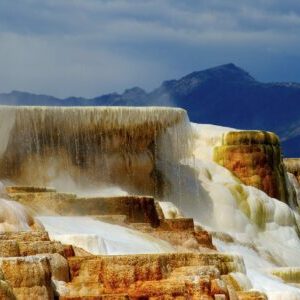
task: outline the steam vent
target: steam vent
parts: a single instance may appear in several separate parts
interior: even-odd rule
[[[191,123],[185,111],[177,108],[87,107],[74,108],[34,107],[4,107],[0,108],[0,174],[1,188],[0,213],[0,299],[119,300],[123,299],[144,300],[194,299],[211,300],[300,299],[300,182],[300,159],[282,159],[279,139],[274,133],[259,131],[245,131],[217,126]]]

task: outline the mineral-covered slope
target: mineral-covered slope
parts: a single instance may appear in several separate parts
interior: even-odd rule
[[[30,225],[42,223],[53,241],[22,248],[17,236],[11,236],[7,247],[18,256],[25,254],[58,253],[65,255],[71,276],[70,281],[54,279],[57,294],[63,299],[151,299],[265,299],[264,295],[253,291],[265,292],[269,299],[300,299],[298,261],[300,245],[299,234],[300,222],[296,183],[283,167],[278,139],[273,134],[264,132],[248,132],[210,125],[190,124],[185,110],[165,108],[54,108],[2,107],[0,111],[1,116],[0,133],[2,140],[0,155],[0,179],[4,182],[9,199],[5,201],[21,209],[21,216],[10,222],[17,225],[26,215],[24,206],[37,217],[21,227],[7,228],[5,217],[2,223],[5,230],[25,230],[42,228]],[[14,292],[15,285],[4,275],[5,291]],[[47,292],[49,280],[39,281]],[[107,254],[127,254],[127,256],[106,257]],[[68,247],[64,244],[73,244],[73,253]],[[66,248],[68,255],[59,251]],[[33,285],[23,283],[26,288]],[[229,252],[225,254],[216,251]]]
[[[50,237],[57,241],[51,241],[46,231],[10,232],[0,234],[1,252],[0,268],[3,275],[0,288],[1,299],[51,299],[55,298],[64,299],[250,299],[265,299],[265,295],[251,290],[251,284],[246,275],[243,261],[241,256],[217,253],[212,243],[211,236],[200,227],[194,226],[192,219],[166,219],[158,203],[153,207],[154,213],[142,223],[137,223],[137,219],[132,218],[130,210],[125,211],[115,201],[112,206],[114,215],[107,215],[113,211],[106,211],[104,215],[81,218],[81,223],[77,218],[63,217],[39,217],[51,233]],[[42,193],[47,193],[46,189],[25,187],[11,187],[7,189],[9,198],[21,201],[23,196],[29,205],[31,196],[35,195],[35,209],[43,208],[44,196],[39,206],[36,201]],[[103,247],[96,248],[92,238],[94,221],[94,236],[101,238]],[[67,240],[74,245],[84,246],[85,250],[63,244],[56,240]],[[88,226],[89,237],[79,231],[80,224]],[[136,199],[128,196],[128,205],[133,209],[136,204]],[[60,200],[58,192],[56,197],[52,196],[49,200],[53,203]],[[115,255],[93,255],[86,250],[96,253]],[[73,226],[68,228],[68,221],[73,221]],[[70,234],[70,228],[78,234]],[[147,254],[132,254],[140,251]],[[148,208],[144,207],[141,212],[146,212]],[[159,220],[155,224],[152,219]],[[48,218],[53,219],[52,225]],[[81,243],[84,239],[87,243]]]

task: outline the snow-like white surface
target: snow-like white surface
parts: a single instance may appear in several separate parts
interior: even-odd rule
[[[182,195],[180,199],[176,204],[184,214],[193,218],[204,227],[211,230],[228,233],[236,239],[236,243],[226,243],[215,240],[217,248],[222,251],[240,254],[244,257],[248,273],[254,288],[265,291],[271,299],[300,299],[300,289],[288,285],[265,274],[262,269],[279,266],[300,266],[299,256],[300,250],[300,241],[299,237],[300,219],[299,214],[284,203],[269,196],[256,188],[244,185],[226,169],[217,164],[213,160],[213,148],[221,145],[225,134],[234,129],[211,125],[192,124],[193,139],[192,156],[189,160],[182,160],[182,166],[175,168],[170,165],[167,174],[169,182],[173,182],[173,193]],[[240,242],[255,246],[256,251],[246,246],[241,246]],[[181,178],[178,182],[179,171]],[[163,210],[166,216],[169,214]]]
[[[174,248],[166,242],[160,240],[143,233],[120,226],[103,222],[87,217],[43,217],[38,218],[45,227],[53,240],[60,241],[64,243],[76,245],[93,254],[111,254],[109,255],[126,254],[153,253],[175,252]]]
[[[24,206],[14,201],[12,201],[0,198],[0,232],[11,231],[26,231],[30,230],[30,225],[33,225],[33,219]],[[1,190],[0,193],[1,195]]]

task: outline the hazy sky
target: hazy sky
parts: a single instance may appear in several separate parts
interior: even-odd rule
[[[230,62],[234,63],[250,72],[256,78],[263,81],[300,81],[300,0],[294,0],[63,0],[0,0],[0,92],[8,92],[12,90],[20,90],[63,97],[73,95],[90,97],[115,91],[120,92],[127,87],[138,86],[150,90],[160,85],[162,80],[179,78],[190,72]]]

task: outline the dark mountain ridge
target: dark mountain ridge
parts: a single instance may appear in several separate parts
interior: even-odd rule
[[[16,91],[6,94],[0,94],[0,104],[13,105],[85,106],[99,106],[103,105],[124,106],[149,106],[153,105],[164,106],[178,106],[187,110],[191,121],[201,123],[209,123],[243,129],[262,129],[276,132],[283,139],[283,147],[285,156],[300,156],[300,83],[265,83],[256,81],[249,73],[231,63],[204,70],[191,73],[178,80],[171,80],[163,82],[161,86],[149,93],[138,87],[125,90],[123,94],[113,93],[89,99],[74,97],[61,99],[45,95],[39,95]]]

